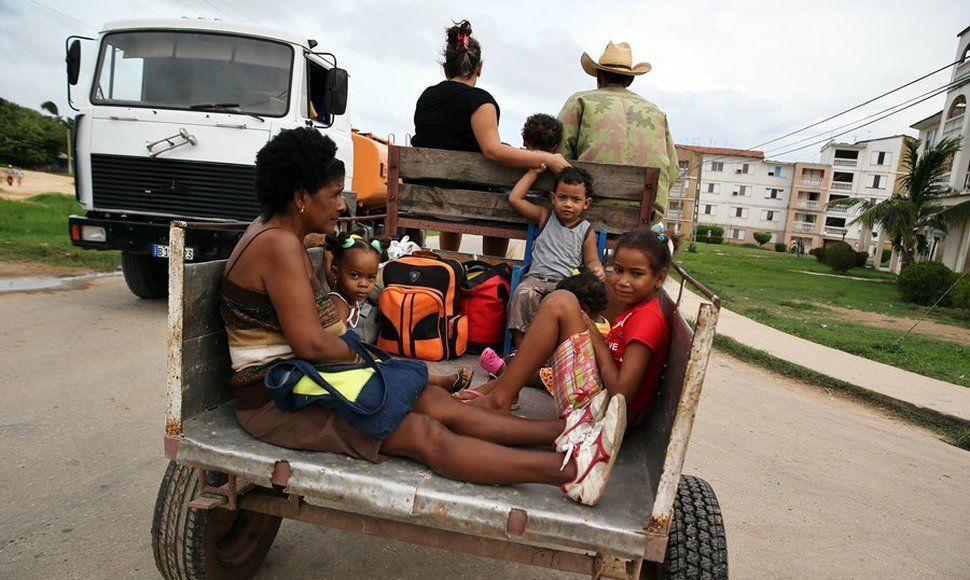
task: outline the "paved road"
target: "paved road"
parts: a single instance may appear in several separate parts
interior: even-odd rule
[[[728,531],[731,574],[737,578],[970,578],[970,454],[940,442],[926,432],[892,421],[856,404],[778,378],[723,356],[714,356],[688,459],[688,471],[709,479],[719,495]],[[157,486],[165,467],[162,450],[165,307],[161,302],[138,301],[128,293],[119,277],[98,280],[85,290],[0,296],[0,568],[0,578],[156,578],[149,540],[150,519]],[[285,522],[261,577],[372,578],[565,578],[574,576]]]

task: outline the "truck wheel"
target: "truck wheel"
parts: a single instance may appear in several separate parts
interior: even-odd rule
[[[168,264],[166,260],[146,255],[122,252],[122,267],[126,283],[132,293],[141,298],[149,299],[166,297],[168,293]]]
[[[703,479],[689,475],[682,475],[674,502],[674,516],[671,525],[665,561],[662,567],[644,565],[641,579],[656,578],[683,580],[692,579],[719,580],[728,578],[728,563],[725,531],[718,500],[712,487]]]
[[[178,464],[173,461],[169,465],[160,485],[155,507],[151,533],[155,563],[162,576],[168,580],[247,579],[254,574],[264,559],[276,536],[281,522],[281,517],[244,510],[231,511],[219,508],[208,510],[189,509],[188,505],[195,493],[199,473],[196,469]]]

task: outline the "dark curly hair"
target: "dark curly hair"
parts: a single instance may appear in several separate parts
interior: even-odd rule
[[[390,244],[390,238],[384,238],[368,239],[361,234],[344,232],[340,232],[336,235],[326,235],[325,238],[327,248],[333,255],[335,263],[341,263],[348,252],[360,250],[375,252],[379,257],[381,261],[388,261],[388,256],[386,251]],[[380,250],[373,244],[375,243],[380,246]]]
[[[480,44],[476,39],[471,37],[472,29],[468,20],[463,20],[446,29],[447,41],[443,52],[445,73],[448,79],[457,78],[466,78],[473,75],[482,61]]]
[[[311,194],[316,193],[320,188],[337,180],[343,180],[345,175],[344,163],[336,157],[337,147],[333,140],[320,134],[316,129],[306,127],[282,131],[265,145],[256,155],[255,187],[263,220],[284,212],[295,191],[304,189]]]
[[[521,135],[526,149],[548,152],[554,152],[559,146],[563,133],[563,126],[556,118],[546,114],[538,113],[528,117],[523,127]]]
[[[672,261],[672,254],[666,240],[671,240],[675,250],[679,247],[680,236],[667,232],[660,234],[650,229],[640,229],[624,233],[618,240],[614,252],[614,256],[621,248],[627,248],[637,250],[643,253],[647,258],[654,274],[665,268],[669,267]]]
[[[579,273],[563,279],[557,284],[556,289],[568,290],[575,295],[582,309],[592,315],[600,314],[606,310],[608,300],[606,286],[593,272],[584,266],[580,268]]]
[[[583,184],[585,188],[586,196],[591,198],[594,197],[593,179],[590,173],[583,169],[573,166],[569,166],[562,170],[556,178],[554,186],[558,188],[559,183],[565,183],[571,185]]]

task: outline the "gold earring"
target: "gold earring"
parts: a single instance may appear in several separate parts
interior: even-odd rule
[[[305,208],[304,206],[300,206],[298,212],[300,215],[304,214]]]

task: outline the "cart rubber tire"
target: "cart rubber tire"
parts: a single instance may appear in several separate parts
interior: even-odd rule
[[[670,529],[665,561],[660,576],[666,580],[685,580],[690,579],[719,580],[728,578],[728,562],[725,530],[719,504],[713,488],[703,479],[689,475],[681,475],[674,504],[674,514]]]
[[[147,299],[164,298],[168,293],[168,260],[156,258],[148,255],[122,252],[122,267],[126,283],[131,292],[141,298]]]
[[[169,465],[161,482],[155,506],[151,535],[156,566],[163,577],[168,580],[246,579],[254,575],[272,545],[281,524],[281,517],[244,510],[231,511],[220,508],[209,510],[190,509],[188,505],[195,495],[199,470],[178,464],[173,461]]]

